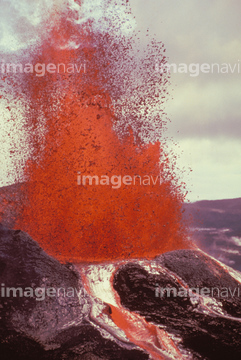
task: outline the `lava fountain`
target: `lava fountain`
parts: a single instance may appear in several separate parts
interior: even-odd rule
[[[42,75],[30,74],[24,85],[26,99],[25,128],[28,135],[27,139],[29,156],[24,169],[24,184],[21,191],[28,196],[22,203],[21,214],[18,218],[16,226],[27,232],[50,254],[63,261],[98,261],[145,257],[150,258],[163,252],[185,247],[186,232],[182,220],[182,205],[184,197],[171,163],[164,149],[164,142],[161,138],[164,122],[163,103],[167,92],[168,74],[155,73],[154,57],[165,63],[163,44],[152,43],[140,56],[135,48],[134,35],[120,36],[110,29],[116,28],[117,16],[104,33],[97,29],[93,20],[80,21],[81,2],[74,2],[67,12],[60,13],[53,9],[55,26],[49,27],[49,33],[34,56],[34,62],[40,64],[54,64]],[[52,71],[59,66],[60,72]],[[122,4],[127,12],[127,4]]]

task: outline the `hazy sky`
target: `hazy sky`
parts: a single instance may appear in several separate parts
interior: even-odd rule
[[[225,63],[230,64],[233,70],[236,63],[235,73],[206,73],[192,78],[189,73],[171,75],[173,101],[168,101],[167,112],[171,120],[167,134],[179,142],[179,151],[184,151],[179,160],[180,167],[191,167],[193,171],[185,176],[190,193],[188,197],[192,200],[205,199],[215,199],[241,197],[241,102],[241,23],[240,19],[241,9],[241,2],[232,0],[185,0],[181,1],[173,0],[129,0],[139,28],[148,28],[151,35],[155,34],[158,39],[164,42],[169,63],[181,64],[204,63],[210,64],[217,63],[221,65]],[[238,74],[238,63],[240,67],[240,71]]]
[[[179,144],[174,148],[180,155],[178,165],[186,169],[184,179],[190,192],[189,197],[192,201],[202,199],[215,199],[241,197],[240,185],[241,181],[241,124],[240,119],[241,107],[240,103],[241,87],[241,2],[237,0],[198,0],[129,0],[137,23],[137,28],[141,29],[143,35],[142,42],[146,41],[146,29],[149,28],[150,35],[156,34],[156,38],[162,41],[165,45],[169,63],[186,63],[189,67],[191,63],[199,64],[206,63],[230,64],[233,69],[236,63],[235,73],[209,73],[192,76],[188,73],[171,75],[171,84],[173,100],[168,101],[166,110],[171,120],[166,134]],[[57,0],[8,0],[0,0],[0,53],[6,49],[15,50],[38,40],[39,25],[47,15],[48,8]],[[3,145],[4,154],[0,155],[0,166],[2,174],[1,186],[5,182],[7,171],[7,165],[6,160],[10,145],[7,141],[8,126],[7,119],[8,114],[2,112],[0,128],[0,140]],[[97,6],[89,6],[93,4],[108,3],[108,0],[89,0],[86,12],[93,14],[98,14]],[[73,6],[77,6],[73,0],[68,0]],[[58,0],[59,7],[65,2]],[[21,24],[17,21],[17,17],[21,17]]]

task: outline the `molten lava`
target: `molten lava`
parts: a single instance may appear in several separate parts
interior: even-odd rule
[[[58,74],[46,73],[44,77],[32,76],[27,84],[29,104],[29,111],[27,115],[26,127],[29,131],[30,158],[25,167],[25,183],[21,191],[27,194],[28,201],[23,202],[21,214],[15,226],[27,232],[50,254],[61,260],[76,261],[97,261],[139,257],[152,257],[163,252],[184,247],[185,232],[182,222],[182,204],[184,197],[177,185],[169,160],[159,142],[146,144],[129,129],[128,135],[121,136],[112,129],[116,116],[110,93],[105,89],[105,82],[109,81],[100,76],[102,60],[96,56],[95,40],[90,31],[83,30],[81,40],[83,45],[80,50],[63,49],[59,41],[64,42],[63,33],[59,35],[58,29],[66,26],[64,19],[51,34],[51,42],[45,41],[39,53],[36,57],[36,62],[42,63],[65,64],[78,62],[78,57],[84,54],[88,62],[87,74],[82,72],[77,74],[63,72]],[[135,184],[123,184],[117,189],[110,184],[100,185],[92,184],[78,185],[77,178],[80,173],[87,176],[109,177],[116,176],[136,178]],[[66,39],[75,32],[69,25],[65,33]],[[147,181],[148,177],[154,179],[162,179],[155,182]],[[107,49],[101,49],[108,61]],[[138,178],[147,180],[139,183]]]

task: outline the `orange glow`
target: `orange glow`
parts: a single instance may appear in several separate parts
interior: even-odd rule
[[[16,226],[27,232],[50,254],[63,261],[97,261],[139,257],[153,257],[163,252],[185,247],[184,241],[185,235],[181,220],[181,211],[183,196],[176,186],[174,176],[170,175],[165,179],[166,170],[170,168],[169,161],[163,151],[160,143],[144,144],[139,140],[135,140],[131,130],[124,138],[120,139],[113,129],[114,112],[110,95],[97,84],[98,66],[94,68],[87,77],[83,74],[47,74],[42,78],[32,78],[29,85],[30,101],[34,110],[27,119],[27,126],[34,131],[30,135],[31,157],[25,168],[26,182],[22,190],[28,197],[28,202],[25,202]],[[122,185],[117,190],[108,185],[77,186],[77,173],[88,176],[141,176],[152,176],[155,180],[159,175],[163,181],[152,184],[139,184],[136,177],[136,185]],[[78,55],[74,50],[61,50],[46,43],[42,47],[42,54],[37,61],[47,63],[74,63]],[[90,62],[95,51],[91,44],[91,36],[85,33],[82,40],[85,46],[81,49]],[[39,122],[40,111],[46,120],[39,136]],[[56,30],[52,35],[52,43],[59,43],[59,34]],[[69,33],[74,30],[69,28]]]

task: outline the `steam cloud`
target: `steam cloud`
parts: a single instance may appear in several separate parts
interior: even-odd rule
[[[66,20],[74,25],[81,27],[90,22],[94,31],[107,32],[111,30],[126,35],[134,27],[135,21],[129,10],[128,3],[125,7],[126,1],[120,0],[115,1],[111,0],[67,0],[34,0],[30,2],[29,0],[3,0],[0,4],[1,21],[0,28],[0,53],[9,53],[24,49],[38,44],[41,40],[47,36],[49,32],[64,15]],[[64,46],[66,47],[78,48],[79,44],[79,38],[69,39],[69,43]]]

